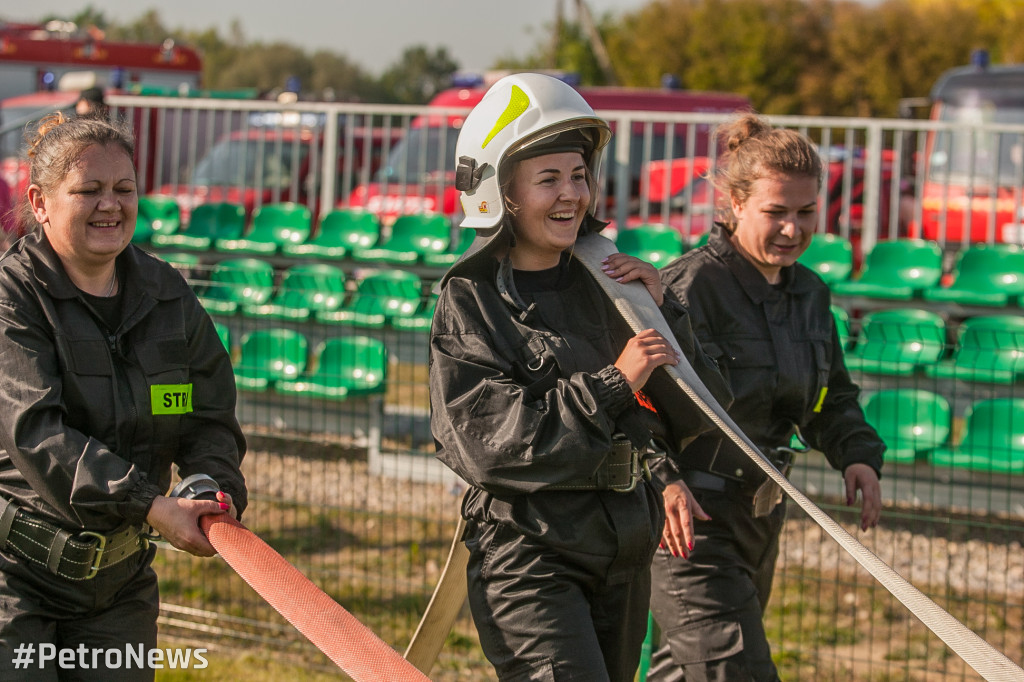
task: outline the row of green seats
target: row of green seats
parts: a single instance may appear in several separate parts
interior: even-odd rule
[[[923,299],[930,302],[999,307],[1016,304],[1024,306],[1024,248],[1010,244],[974,244],[960,251],[947,285],[942,285],[943,273],[942,253],[937,243],[916,239],[902,239],[878,242],[866,257],[864,266],[859,273],[854,273],[853,249],[849,240],[834,234],[816,234],[799,261],[817,272],[836,295],[895,300]],[[660,268],[682,255],[691,247],[676,229],[663,225],[650,224],[619,230],[615,244],[621,252],[641,258]],[[706,232],[692,247],[697,248],[708,240]]]
[[[945,322],[937,313],[919,309],[901,309],[874,311],[862,317],[860,330],[850,348],[851,339],[849,316],[841,307],[833,306],[833,314],[841,340],[844,344],[846,366],[852,371],[895,376],[908,376],[920,370],[930,378],[1001,384],[1010,384],[1024,378],[1024,317],[1015,315],[986,315],[967,318],[958,327],[954,344],[949,347]]]
[[[951,441],[952,417],[949,402],[941,395],[921,389],[888,389],[869,394],[863,401],[865,417],[876,429],[888,447],[885,457],[887,461],[904,462],[926,461],[935,466],[944,466],[999,473],[1024,473],[1024,398],[993,398],[980,400],[969,406],[965,414],[962,436],[955,442]]]
[[[692,245],[684,239],[679,231],[670,226],[659,224],[645,224],[622,229],[617,232],[615,239],[616,246],[620,252],[642,259],[660,268],[670,263],[691,248],[696,248],[706,243],[709,234],[705,233]]]
[[[414,272],[388,268],[368,270],[361,275],[350,291],[344,270],[334,265],[325,263],[296,264],[284,270],[279,284],[275,285],[275,269],[271,263],[257,258],[229,258],[214,264],[206,280],[195,280],[193,285],[202,304],[211,314],[230,315],[238,313],[249,316],[298,322],[315,321],[323,323],[378,328],[389,326],[397,329],[420,331],[429,329],[436,297],[424,295],[421,280]]]
[[[852,248],[849,241],[836,235],[816,234],[804,254],[799,258],[801,262],[817,272],[837,296],[863,296],[876,299],[905,300],[920,298],[929,302],[998,307],[1024,304],[1024,248],[1010,244],[972,244],[959,252],[947,285],[942,285],[943,273],[942,253],[937,243],[915,239],[904,239],[878,242],[867,255],[864,266],[858,276],[854,277]]]
[[[237,389],[251,391],[265,391],[271,389],[279,393],[294,394],[336,400],[383,393],[386,388],[388,352],[382,340],[362,335],[341,336],[324,339],[310,354],[306,337],[298,331],[280,328],[271,328],[252,331],[242,336],[237,353],[233,353],[233,366]],[[233,351],[229,328],[221,323],[217,323],[218,332],[228,351]]]
[[[451,244],[451,223],[447,217],[437,214],[412,214],[399,216],[391,226],[389,237],[381,243],[382,227],[376,215],[362,210],[336,209],[323,216],[317,231],[313,234],[310,210],[304,205],[286,202],[261,206],[253,212],[252,227],[246,232],[245,210],[239,205],[225,202],[202,204],[195,207],[187,224],[182,224],[178,204],[173,197],[161,195],[140,196],[139,215],[134,242],[151,244],[156,247],[200,251],[215,250],[220,252],[261,256],[280,255],[328,260],[351,258],[358,261],[391,264],[421,263],[429,266],[448,267],[467,249],[476,233],[471,230],[462,230],[458,242]]]

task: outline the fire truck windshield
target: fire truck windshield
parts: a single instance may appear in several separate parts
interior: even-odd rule
[[[58,109],[54,108],[41,108],[37,106],[3,106],[0,110],[0,152],[0,158],[18,156],[23,145],[23,141],[26,128],[35,123],[45,115]],[[71,103],[67,107],[66,112],[73,111],[73,97],[68,96]]]
[[[376,182],[383,183],[412,185],[427,182],[437,182],[441,180],[440,173],[451,175],[445,182],[453,182],[456,148],[459,131],[452,127],[429,127],[412,127],[393,149],[386,164],[377,171]]]
[[[971,104],[944,104],[937,120],[965,124],[963,128],[937,133],[929,161],[931,166],[930,173],[932,177],[972,177],[977,181],[1003,185],[1017,185],[1021,180],[1021,174],[1024,169],[1024,133],[988,131],[973,129],[967,126],[982,124],[1024,124],[1024,105],[1008,106],[1004,104],[999,106]]]
[[[293,167],[300,166],[310,151],[308,144],[302,144],[295,148],[289,143],[283,143],[283,149],[277,149],[275,142],[262,139],[232,139],[221,141],[197,164],[193,179],[193,184],[209,186],[234,186],[274,188],[286,188],[291,181]]]

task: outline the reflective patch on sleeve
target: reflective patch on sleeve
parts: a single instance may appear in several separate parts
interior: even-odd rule
[[[483,142],[481,148],[485,148],[492,139],[503,129],[520,116],[529,108],[530,102],[529,96],[518,86],[512,86],[511,92],[510,101],[506,108],[496,123]]]
[[[153,415],[186,414],[192,412],[192,390],[193,384],[151,385],[151,411]]]
[[[828,387],[822,387],[819,397],[815,406],[812,412],[820,413],[822,409],[824,401],[827,395]]]

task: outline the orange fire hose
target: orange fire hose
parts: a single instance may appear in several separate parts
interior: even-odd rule
[[[356,682],[421,682],[430,680],[307,578],[283,557],[246,527],[225,514],[201,516],[200,525],[210,542],[229,565],[264,599]]]

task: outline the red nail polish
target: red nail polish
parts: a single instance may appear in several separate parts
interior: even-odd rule
[[[693,540],[688,543],[688,548],[691,552],[693,550],[694,546]]]
[[[230,505],[226,503],[222,502],[219,503],[221,509],[226,511],[230,509]]]

